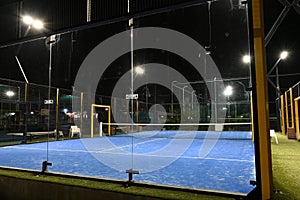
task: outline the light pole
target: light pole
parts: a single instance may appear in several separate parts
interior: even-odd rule
[[[223,93],[227,98],[228,104],[229,105],[228,108],[228,113],[230,116],[230,106],[229,97],[233,94],[233,90],[232,86],[228,85],[225,89]]]
[[[35,29],[40,30],[44,28],[44,24],[41,20],[37,19],[34,18],[28,15],[26,15],[22,17],[22,22],[26,25],[28,25],[27,29],[24,34],[24,37],[27,36],[32,26]],[[25,100],[25,104],[24,121],[24,126],[22,143],[26,143],[27,133],[27,124],[28,106],[26,98]],[[27,85],[29,83],[24,71],[20,62],[17,56],[21,49],[22,45],[23,44],[19,45],[16,51],[16,55],[15,58],[19,67],[26,82]],[[21,27],[19,30],[19,35],[17,36],[21,37]]]
[[[286,59],[288,55],[288,52],[286,51],[282,51],[280,54],[280,55],[278,59],[270,70],[267,75],[268,76],[268,80],[274,88],[276,88],[277,94],[277,98],[279,98],[281,93],[279,83],[278,65],[281,62],[279,61]],[[276,86],[274,84],[270,79],[269,77],[271,73],[272,73],[275,68],[276,68]]]
[[[251,119],[251,125],[250,129],[252,130],[252,135],[254,135],[254,129],[252,129],[253,125],[253,114],[252,97],[252,80],[251,63],[251,56],[249,55],[244,55],[243,58],[243,62],[248,65],[249,71],[249,82],[248,89],[249,95],[248,93],[249,99],[248,98],[249,102],[249,105],[250,103],[249,107]]]
[[[247,54],[243,56],[242,59],[243,63],[247,64],[249,69],[248,68],[249,72],[249,87],[251,90],[252,84],[251,76],[252,78],[251,69],[251,56],[248,54]]]
[[[146,89],[145,87],[146,91],[145,94],[146,92],[146,109],[148,113],[148,100],[151,96],[151,94],[148,88],[147,83],[146,85]]]
[[[278,68],[279,70],[278,65],[277,63],[276,70],[276,86],[278,91],[280,92],[279,79],[279,73]],[[287,55],[288,57],[288,53],[287,51],[283,51],[280,55],[279,61],[282,60],[286,59]],[[280,96],[280,94],[278,94],[277,98],[281,97]]]
[[[189,86],[185,86],[182,88],[183,92],[183,97],[182,95],[183,101],[183,111],[185,111],[185,98],[184,91],[186,87],[187,87]]]
[[[192,119],[194,115],[194,96],[196,91],[194,89],[191,94],[191,100],[192,104],[191,105],[191,109],[189,115],[191,118]]]
[[[138,76],[142,76],[145,72],[144,68],[140,67],[142,66],[137,66],[133,69],[135,70],[135,74]],[[136,112],[135,110],[136,118],[136,123],[138,123],[139,116],[139,112],[138,105],[139,103],[137,98],[136,101]],[[146,93],[146,103],[148,109],[148,98]],[[132,113],[132,118],[133,116],[133,111]],[[146,87],[147,89],[147,84]],[[147,94],[147,91],[146,92]]]
[[[279,101],[281,93],[279,81],[279,72],[278,65],[282,59],[283,60],[286,59],[288,55],[288,52],[286,51],[282,51],[280,54],[278,59],[270,70],[267,75],[269,83],[276,89],[276,108],[277,124],[277,128],[280,132],[281,128],[281,125],[280,127],[281,121],[281,111],[279,105]],[[275,68],[276,70],[276,85],[273,83],[269,77],[271,73],[272,73]]]
[[[174,94],[173,95],[174,91],[174,84],[177,82],[179,82],[175,80],[171,82],[171,108],[172,118],[174,114],[174,104],[173,106],[174,102],[174,96],[173,98]]]
[[[192,106],[192,112],[193,110],[194,99],[193,96],[194,96],[196,91],[194,89],[192,92],[191,100],[192,98],[192,103],[191,108]]]

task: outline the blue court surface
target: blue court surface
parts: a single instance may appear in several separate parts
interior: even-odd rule
[[[247,194],[253,190],[254,186],[249,185],[251,180],[256,180],[255,172],[254,149],[254,145],[252,141],[250,132],[227,132],[225,137],[223,132],[213,132],[208,134],[207,132],[194,132],[182,131],[182,133],[171,131],[167,131],[164,133],[158,133],[144,132],[132,135],[128,134],[120,136],[100,137],[55,141],[56,142],[28,144],[9,146],[0,148],[0,166],[12,167],[26,169],[41,170],[42,162],[46,160],[48,155],[48,161],[53,165],[48,167],[48,171],[83,176],[88,176],[100,178],[109,178],[123,180],[128,180],[128,175],[125,171],[129,169],[138,170],[140,173],[133,176],[134,182],[141,182],[199,189],[241,194]]]

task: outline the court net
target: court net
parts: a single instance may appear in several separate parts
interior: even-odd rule
[[[196,123],[186,124],[162,124],[154,123],[156,124],[140,123],[100,123],[100,136],[128,137],[147,138],[159,138],[182,139],[218,139],[241,140],[252,140],[251,123],[245,122],[243,123],[202,123],[194,124]],[[110,130],[110,132],[107,131]]]

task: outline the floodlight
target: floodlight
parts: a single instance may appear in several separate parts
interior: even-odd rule
[[[23,17],[23,22],[28,25],[32,25],[34,21],[34,19],[30,16],[27,15]]]
[[[32,17],[28,15],[24,15],[22,19],[24,24],[28,25],[30,27],[32,26],[33,28],[38,29],[42,29],[44,27],[44,23],[40,20],[39,19],[35,19]]]
[[[14,92],[9,90],[9,91],[6,92],[6,95],[9,97],[11,97],[15,95],[15,93]]]
[[[31,25],[35,28],[38,29],[42,29],[44,27],[44,23],[42,21],[38,20],[34,20],[33,24]]]
[[[225,96],[231,96],[233,94],[233,90],[232,85],[231,87],[230,85],[226,87],[223,93]]]
[[[135,70],[136,74],[140,74],[138,75],[144,74],[144,69],[142,67],[138,66],[134,68],[136,69]]]
[[[250,63],[251,59],[252,58],[248,55],[244,55],[243,58],[243,62],[246,63]]]
[[[286,51],[282,51],[280,55],[280,59],[284,59],[288,56],[288,52]]]

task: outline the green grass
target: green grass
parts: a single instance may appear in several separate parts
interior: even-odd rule
[[[12,145],[16,145],[21,143],[21,141],[11,141],[7,142],[0,142],[0,147],[8,146]]]
[[[299,171],[300,165],[300,142],[296,140],[289,139],[285,136],[277,134],[279,142],[278,146],[275,142],[272,142],[272,158],[273,174],[273,178],[275,193],[273,199],[278,200],[293,200],[300,199],[299,191],[300,183],[300,175]]]

